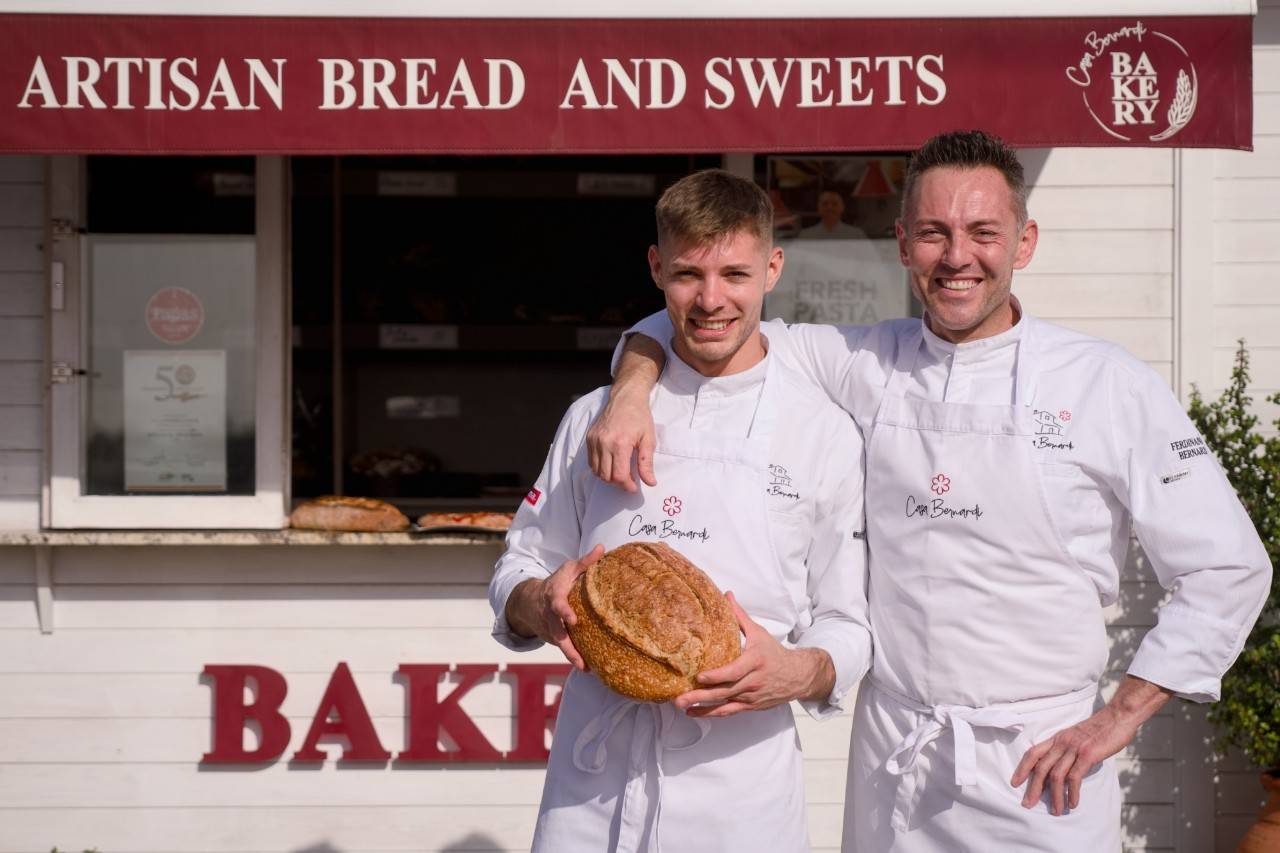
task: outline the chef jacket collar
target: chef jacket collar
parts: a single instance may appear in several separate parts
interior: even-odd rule
[[[666,374],[663,383],[670,392],[678,395],[730,397],[753,391],[758,391],[765,378],[768,356],[747,370],[725,376],[711,377],[703,375],[683,361],[672,349],[667,363]],[[766,338],[766,351],[768,346]]]
[[[959,344],[948,341],[932,332],[923,318],[921,322],[925,347],[931,361],[943,361],[949,356],[953,356],[953,364],[971,364],[996,358],[1005,358],[1012,354],[1006,350],[1016,345],[1023,335],[1028,323],[1026,314],[1017,298],[1011,295],[1011,300],[1018,317],[1017,321],[1009,330],[990,337],[965,342]]]

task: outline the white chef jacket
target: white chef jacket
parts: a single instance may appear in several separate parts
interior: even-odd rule
[[[1270,590],[1271,566],[1263,545],[1223,472],[1161,376],[1120,347],[1022,314],[1013,329],[989,338],[954,345],[934,334],[919,320],[888,321],[871,327],[763,324],[772,339],[785,329],[787,345],[778,352],[868,429],[902,340],[913,326],[924,325],[921,350],[905,388],[906,398],[945,402],[1011,404],[1014,398],[1014,371],[1018,339],[1034,325],[1040,366],[1032,397],[1039,426],[1034,447],[1054,522],[1069,551],[1096,586],[1101,607],[1116,602],[1132,528],[1169,597],[1129,665],[1128,672],[1194,701],[1216,701],[1222,676],[1236,658]],[[648,317],[630,330],[667,342],[671,333],[666,313]]]
[[[836,676],[833,690],[825,700],[801,702],[810,715],[820,719],[840,712],[846,696],[870,667],[871,642],[866,610],[866,554],[864,537],[862,437],[851,419],[790,370],[778,370],[779,418],[771,451],[768,480],[760,484],[769,502],[770,533],[786,580],[802,616],[790,639],[796,646],[821,648],[830,655]],[[608,388],[600,388],[574,402],[561,422],[540,476],[515,516],[488,590],[495,616],[492,635],[506,647],[519,651],[538,647],[542,641],[518,636],[505,621],[507,597],[523,580],[546,577],[567,560],[579,558],[596,544],[581,541],[581,520],[593,489],[606,487],[591,472],[585,452],[585,434],[607,401]],[[678,424],[698,431],[747,436],[765,378],[765,361],[744,372],[721,377],[705,377],[674,356],[669,359],[650,399],[655,423]],[[767,358],[776,358],[779,346],[773,345]]]

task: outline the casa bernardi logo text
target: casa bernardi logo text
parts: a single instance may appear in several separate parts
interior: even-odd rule
[[[1100,128],[1113,138],[1135,142],[1162,141],[1173,137],[1192,120],[1197,107],[1198,83],[1195,66],[1182,44],[1166,33],[1151,29],[1140,20],[1131,25],[1106,32],[1091,31],[1084,38],[1085,51],[1076,63],[1065,70],[1067,78],[1082,89],[1084,107]]]

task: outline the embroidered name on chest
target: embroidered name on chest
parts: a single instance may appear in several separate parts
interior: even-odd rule
[[[935,498],[919,498],[909,494],[906,499],[906,517],[930,520],[942,518],[961,519],[980,519],[984,514],[977,502],[971,507],[957,507],[948,505],[942,496],[952,489],[952,478],[945,473],[938,473],[930,480],[930,491],[939,496]]]
[[[659,539],[693,540],[707,542],[711,537],[705,526],[700,529],[680,528],[673,519],[669,518],[654,522],[646,521],[641,513],[637,513],[630,522],[628,532],[629,536],[647,536]]]
[[[1037,449],[1068,451],[1076,448],[1073,442],[1067,439],[1065,434],[1072,417],[1071,411],[1067,409],[1062,409],[1055,413],[1045,410],[1033,410],[1033,416],[1035,427],[1035,434],[1032,438],[1033,447]]]
[[[768,479],[765,489],[767,495],[793,500],[800,499],[800,493],[786,467],[774,464],[768,464]]]
[[[919,499],[909,494],[906,499],[906,516],[910,518],[933,519],[943,518],[966,519],[980,519],[984,514],[977,502],[972,507],[959,507],[949,506],[943,498],[925,499]]]

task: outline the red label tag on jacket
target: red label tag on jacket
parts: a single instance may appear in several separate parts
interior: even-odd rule
[[[525,497],[526,502],[535,507],[542,494],[540,490],[532,487]]]

